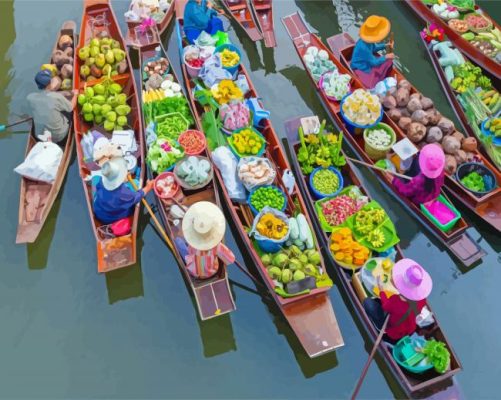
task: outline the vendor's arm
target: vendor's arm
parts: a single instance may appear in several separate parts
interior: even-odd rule
[[[394,178],[392,183],[393,185],[399,193],[407,197],[410,197],[416,194],[423,187],[424,183],[423,179],[421,174],[412,179],[411,181],[404,182],[397,178]]]
[[[374,51],[376,52],[384,50],[386,47],[386,43],[382,42],[380,43],[378,43],[374,44]]]
[[[58,96],[57,97],[57,101],[56,106],[58,110],[58,111],[67,112],[72,112],[74,108],[74,103],[73,103],[68,100],[60,93],[55,92]]]
[[[128,204],[131,206],[133,206],[141,201],[153,187],[155,181],[151,180],[146,183],[144,188],[137,191],[134,191],[125,186],[122,189],[120,195],[120,199],[124,204]]]
[[[209,19],[217,15],[217,11],[213,8],[213,4],[211,1],[203,0],[202,3],[203,6]]]
[[[226,246],[222,243],[220,243],[217,248],[217,255],[220,260],[226,265],[234,264],[235,260],[235,256],[233,252]]]
[[[188,14],[191,24],[201,29],[205,29],[209,22],[211,15],[212,10],[206,7],[205,1],[204,0],[200,6],[193,2],[189,2],[186,6],[185,13],[185,19],[188,19],[187,16]]]

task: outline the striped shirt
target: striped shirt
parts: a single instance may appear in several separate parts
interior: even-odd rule
[[[226,265],[232,264],[235,260],[235,256],[231,250],[221,242],[219,245],[214,248],[207,251],[197,250],[189,246],[188,253],[186,260],[187,268],[190,274],[196,278],[201,279],[207,279],[217,273],[219,268],[219,259]]]

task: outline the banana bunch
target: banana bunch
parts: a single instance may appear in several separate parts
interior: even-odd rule
[[[478,95],[484,105],[487,106],[490,111],[491,115],[495,115],[501,108],[501,97],[500,93],[496,90],[483,90],[478,93]]]
[[[151,89],[147,90],[143,90],[142,93],[143,103],[147,103],[156,101],[164,99],[166,97],[164,91],[160,89]]]

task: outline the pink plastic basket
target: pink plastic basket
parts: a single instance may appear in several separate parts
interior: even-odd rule
[[[338,99],[332,96],[327,95],[323,87],[324,77],[332,72],[328,71],[321,76],[319,80],[318,85],[319,88],[328,99],[332,101],[338,102],[342,99]],[[351,85],[350,83],[346,86],[348,86],[348,93],[352,92],[351,91]]]

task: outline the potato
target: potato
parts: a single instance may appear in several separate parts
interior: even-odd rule
[[[413,112],[411,118],[414,122],[418,122],[424,125],[428,125],[429,122],[427,113],[423,110],[420,109]]]
[[[390,110],[395,108],[397,104],[396,98],[390,95],[387,95],[383,100],[382,102],[383,106],[386,110]]]
[[[400,107],[406,107],[409,101],[409,90],[402,88],[400,89],[398,89],[395,98],[396,96],[397,105]]]
[[[439,127],[434,126],[429,128],[428,129],[426,137],[426,142],[429,143],[436,143],[441,141],[443,137],[443,134]]]
[[[388,117],[393,120],[393,121],[398,122],[402,116],[401,111],[398,109],[394,108],[388,111]]]
[[[462,150],[458,150],[456,154],[454,156],[458,165],[459,165],[467,161],[467,156],[466,152]]]
[[[58,47],[60,50],[64,50],[72,46],[73,45],[73,41],[70,35],[62,35],[59,39],[58,43]]]
[[[402,130],[406,131],[409,126],[412,122],[411,118],[407,117],[401,117],[399,121],[398,120],[398,125]]]
[[[468,137],[463,140],[461,144],[462,149],[466,152],[475,152],[477,149],[477,140],[473,137]]]
[[[415,98],[420,101],[421,99],[421,93],[417,92],[410,95],[410,100]]]
[[[66,64],[62,66],[61,71],[61,77],[64,79],[72,79],[73,75],[73,66],[70,64]]]
[[[445,153],[449,154],[454,155],[460,150],[461,144],[459,140],[456,137],[452,136],[447,136],[443,138],[442,142],[442,146]]]
[[[435,108],[431,108],[427,110],[426,111],[428,118],[429,124],[434,126],[437,125],[438,125],[438,123],[442,117],[442,116]]]
[[[452,121],[444,117],[442,117],[439,121],[437,125],[442,131],[443,133],[447,135],[451,134],[456,130]]]
[[[473,162],[474,161],[476,156],[475,153],[471,152],[466,152],[467,161],[469,162]]]
[[[407,135],[410,140],[414,143],[418,143],[419,142],[425,137],[426,133],[426,128],[424,125],[417,122],[413,122],[408,126],[407,131]]]
[[[422,107],[423,110],[427,110],[433,107],[434,107],[434,105],[433,101],[429,98],[423,96],[421,99],[421,103]]]
[[[398,86],[399,90],[401,88],[407,89],[409,92],[411,88],[411,85],[407,80],[403,79],[398,82]]]
[[[62,81],[60,77],[56,76],[52,78],[48,88],[49,91],[58,91],[61,87]]]
[[[407,108],[408,110],[411,114],[418,110],[421,110],[422,108],[420,100],[416,97],[410,99],[407,105]]]
[[[454,174],[457,168],[457,162],[454,156],[447,154],[445,156],[445,169],[446,173],[450,174]]]
[[[455,137],[461,144],[462,142],[465,138],[463,134],[462,133],[458,131],[454,131],[454,132],[451,136]]]
[[[407,109],[408,108],[402,107],[404,108],[397,108],[400,112],[402,117],[410,117],[411,115]]]

